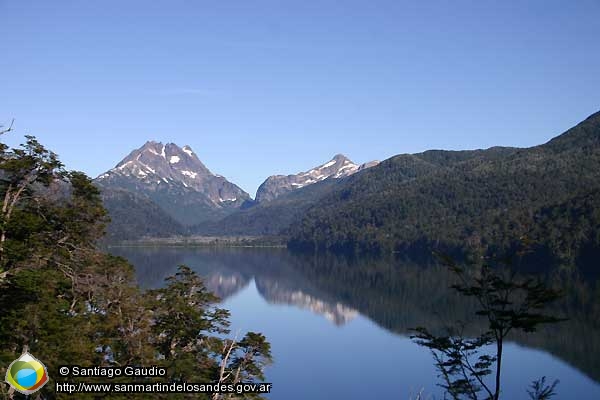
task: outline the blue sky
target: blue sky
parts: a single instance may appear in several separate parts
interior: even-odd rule
[[[309,1],[226,1],[6,1],[0,0],[0,124],[16,118],[16,132],[2,139],[13,145],[22,141],[23,134],[33,134],[59,154],[68,167],[97,176],[149,139],[191,145],[206,165],[254,195],[257,186],[270,174],[299,172],[328,160],[336,153],[344,153],[358,163],[434,148],[449,149],[485,148],[495,145],[528,146],[545,142],[600,109],[600,1],[588,1]]]

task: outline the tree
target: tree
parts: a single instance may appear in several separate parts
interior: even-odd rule
[[[264,380],[263,369],[271,360],[270,347],[264,336],[249,331],[240,341],[227,339],[229,312],[215,306],[219,299],[207,291],[200,278],[189,268],[182,266],[176,275],[169,278],[164,288],[143,292],[135,285],[133,269],[124,259],[102,253],[95,244],[102,237],[108,219],[98,191],[88,176],[80,172],[65,170],[57,155],[45,148],[33,136],[27,136],[27,142],[17,149],[10,149],[0,142],[0,199],[4,199],[0,219],[0,365],[7,366],[27,348],[42,361],[55,378],[58,365],[114,366],[167,366],[170,380],[205,383],[217,382],[232,383]],[[47,385],[35,396],[40,399],[56,399],[53,385]],[[158,395],[154,398],[210,398],[209,394]],[[0,396],[6,398],[23,398],[4,384],[0,384]],[[136,395],[104,394],[106,398],[128,399]],[[99,395],[78,393],[76,398],[91,399]],[[215,399],[228,398],[233,396],[217,394]]]
[[[242,382],[255,382],[264,379],[264,367],[271,362],[270,346],[263,335],[249,331],[241,340],[225,338],[221,336],[229,333],[228,311],[214,306],[218,298],[208,291],[200,279],[189,267],[180,266],[177,273],[167,279],[167,287],[149,291],[146,295],[148,299],[148,309],[152,310],[151,341],[153,347],[159,351],[163,365],[167,367],[173,380],[196,382],[215,382],[223,384],[236,384]],[[233,395],[216,393],[211,397],[215,400],[232,397]],[[250,393],[245,397],[253,397]]]
[[[458,283],[450,286],[460,294],[475,300],[477,307],[476,315],[485,318],[487,329],[478,336],[471,338],[464,338],[464,322],[457,322],[454,326],[448,327],[445,335],[435,335],[422,326],[415,329],[416,334],[412,336],[416,343],[430,349],[444,383],[441,385],[453,399],[478,399],[482,391],[485,399],[499,400],[501,393],[501,379],[503,347],[507,335],[514,330],[520,330],[528,333],[535,332],[540,325],[562,321],[562,319],[545,313],[544,308],[561,296],[560,292],[547,286],[538,279],[530,277],[519,277],[515,271],[508,268],[509,260],[501,260],[495,265],[494,260],[490,258],[468,268],[459,266],[454,260],[446,256],[440,256],[443,263],[453,271],[458,279]],[[551,396],[557,383],[545,385],[545,377],[533,383],[533,391],[529,393],[535,399],[546,399]],[[484,350],[486,346],[495,346],[495,352],[491,355]],[[486,377],[494,373],[493,382],[489,382]],[[495,363],[495,372],[491,369]]]
[[[35,203],[41,201],[40,197],[34,196],[36,185],[40,188],[47,187],[64,177],[63,165],[58,159],[55,153],[47,150],[32,136],[26,136],[26,143],[22,145],[20,149],[10,149],[4,144],[0,142],[0,189],[3,195],[2,207],[0,217],[0,274],[13,266],[8,262],[16,257],[10,252],[22,250],[17,244],[13,247],[7,242],[10,238],[10,230],[16,228],[13,223],[15,215],[19,208],[23,209],[28,206],[35,207]],[[25,206],[21,203],[30,203]]]

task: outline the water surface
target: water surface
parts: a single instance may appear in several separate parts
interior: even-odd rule
[[[186,264],[203,277],[208,288],[223,299],[223,307],[231,311],[232,332],[258,331],[264,333],[272,345],[274,364],[266,370],[267,380],[273,383],[272,399],[412,399],[421,391],[423,398],[443,398],[430,352],[413,343],[409,337],[411,328],[422,325],[437,331],[452,320],[469,318],[474,309],[448,288],[450,276],[444,268],[393,260],[349,260],[333,257],[298,256],[281,249],[138,248],[112,248],[111,252],[126,258],[135,265],[139,284],[145,288],[160,287],[166,277],[175,273],[178,265]],[[560,379],[557,399],[600,399],[599,326],[579,293],[573,293],[574,301],[567,301],[558,312],[568,313],[571,320],[535,334],[515,336],[505,349],[503,399],[527,398],[526,389],[532,380],[546,375],[549,380]],[[582,283],[588,297],[591,289]]]

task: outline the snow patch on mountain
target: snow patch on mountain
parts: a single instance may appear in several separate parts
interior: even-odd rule
[[[193,179],[195,179],[197,175],[197,173],[195,172],[184,170],[182,171],[180,171],[183,175],[191,177]]]
[[[257,190],[256,200],[259,202],[272,200],[277,197],[290,191],[302,188],[309,185],[328,179],[340,179],[352,175],[360,170],[377,164],[379,162],[373,162],[361,165],[356,164],[343,155],[339,154],[329,161],[319,166],[304,172],[300,172],[294,175],[277,175],[269,177]]]
[[[330,167],[330,166],[335,165],[337,161],[336,160],[332,160],[327,163],[323,165],[318,168],[319,170]]]
[[[156,198],[167,209],[173,206],[172,214],[176,217],[181,216],[177,204],[185,204],[183,208],[190,207],[189,214],[193,215],[199,209],[206,214],[207,208],[219,210],[225,207],[229,210],[234,210],[251,197],[243,190],[223,177],[213,174],[198,158],[190,146],[180,147],[173,143],[164,144],[159,142],[149,141],[139,148],[134,150],[115,167],[98,177],[97,182],[103,186],[130,190],[144,194],[152,199]],[[179,219],[184,224],[190,222]],[[171,196],[173,201],[166,200]]]

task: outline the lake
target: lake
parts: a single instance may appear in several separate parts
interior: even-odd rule
[[[141,288],[152,288],[162,286],[166,277],[175,274],[178,265],[186,264],[204,278],[206,286],[223,300],[221,306],[231,311],[232,333],[254,331],[264,333],[272,346],[274,362],[266,371],[267,381],[274,383],[270,399],[300,400],[341,399],[414,399],[419,392],[422,399],[443,398],[432,357],[428,350],[417,345],[410,339],[411,328],[425,326],[434,331],[442,329],[448,321],[469,319],[474,307],[448,288],[451,278],[445,267],[395,260],[350,260],[333,256],[295,255],[284,249],[143,247],[112,247],[109,252],[127,258],[136,268],[136,274]],[[503,362],[503,399],[528,399],[526,390],[532,380],[545,376],[550,380],[559,379],[557,399],[600,399],[600,322],[597,317],[597,289],[583,282],[567,282],[569,296],[555,310],[570,317],[568,321],[544,329],[534,334],[514,336],[506,346]]]

